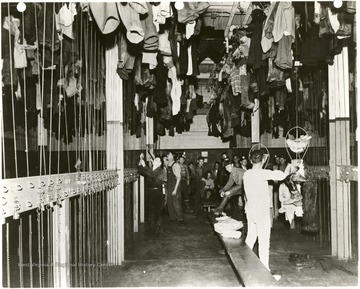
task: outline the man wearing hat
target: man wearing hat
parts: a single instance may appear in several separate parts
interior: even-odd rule
[[[280,159],[279,155],[274,155],[274,159],[273,170],[279,170],[280,163]]]
[[[231,197],[235,195],[241,195],[243,192],[243,176],[245,172],[245,170],[244,169],[235,167],[229,160],[225,160],[224,163],[225,170],[229,172],[229,179],[225,186],[219,191],[220,195],[222,198],[222,200],[219,206],[211,210],[216,214],[220,214],[223,211],[225,206]]]
[[[223,152],[221,158],[221,169],[219,173],[220,173],[219,179],[219,183],[220,187],[222,187],[227,183],[229,175],[229,172],[226,170],[224,165],[225,161],[229,161],[229,158],[226,152]]]
[[[247,158],[243,155],[242,157],[241,155],[240,162],[240,167],[246,171],[248,168],[248,163]]]
[[[279,170],[280,170],[286,173],[287,175],[290,174],[291,170],[291,164],[289,164],[287,158],[283,155],[279,155]]]
[[[237,155],[233,155],[233,158],[232,163],[233,163],[235,167],[241,167],[240,162],[240,157]]]
[[[158,234],[162,233],[163,228],[162,211],[164,204],[164,197],[162,187],[166,182],[167,175],[162,165],[161,159],[159,157],[155,157],[152,163],[152,168],[148,167],[145,162],[143,153],[141,153],[139,162],[138,167],[140,174],[145,176],[146,186],[146,190],[147,198],[149,202],[149,206],[148,215],[150,226],[154,233]]]
[[[181,194],[183,202],[184,207],[187,213],[188,212],[193,212],[190,207],[189,204],[189,192],[190,176],[188,168],[186,164],[185,163],[186,157],[185,153],[184,153],[179,156],[179,157],[178,161],[180,165],[181,169],[181,185],[180,183],[181,189]]]

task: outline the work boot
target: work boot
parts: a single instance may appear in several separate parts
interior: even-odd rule
[[[189,204],[189,201],[187,200],[185,200],[185,208],[186,206],[185,212],[189,213],[193,213],[194,212],[191,208]]]
[[[225,196],[225,197],[222,198],[221,202],[218,207],[217,207],[213,210],[220,211],[222,212],[224,209],[229,199],[229,198]]]
[[[217,207],[212,209],[211,208],[211,212],[212,212],[216,215],[221,215],[223,211],[223,209],[219,207]]]

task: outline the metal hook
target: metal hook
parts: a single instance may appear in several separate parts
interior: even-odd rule
[[[20,215],[16,209],[13,216],[13,219],[19,219],[20,217]]]

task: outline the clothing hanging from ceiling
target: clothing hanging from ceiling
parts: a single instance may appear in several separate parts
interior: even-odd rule
[[[103,61],[92,59],[96,46],[88,47],[91,40],[106,44],[107,38],[116,36],[119,52],[117,73],[126,82],[132,82],[134,93],[124,95],[137,109],[129,109],[133,113],[126,120],[132,134],[140,136],[144,128],[140,111],[144,106],[147,115],[154,118],[159,135],[178,133],[189,130],[194,114],[201,105],[201,100],[197,105],[195,99],[202,99],[195,92],[196,78],[199,74],[198,64],[204,50],[203,44],[199,42],[201,33],[209,27],[203,27],[201,16],[211,5],[207,2],[185,2],[182,10],[176,10],[173,3],[132,2],[112,3],[107,1],[87,4],[62,3],[39,3],[29,6],[22,19],[15,11],[3,18],[2,36],[3,82],[6,91],[14,91],[14,95],[8,97],[19,101],[24,92],[23,81],[30,83],[25,87],[28,94],[26,106],[29,112],[39,113],[39,107],[34,106],[37,96],[35,79],[39,79],[43,95],[42,104],[45,128],[52,128],[56,132],[57,123],[64,115],[66,102],[76,95],[75,111],[68,110],[70,115],[82,110],[81,106],[90,105],[97,111],[101,111],[105,98],[103,85],[94,94],[93,83],[103,82],[105,68]],[[326,65],[331,65],[335,55],[340,53],[343,46],[354,40],[354,7],[345,5],[340,9],[333,9],[331,2],[308,3],[304,5],[288,2],[252,3],[248,9],[242,26],[231,26],[229,37],[230,51],[215,66],[209,80],[209,87],[212,91],[212,98],[220,101],[212,101],[212,112],[209,118],[209,134],[227,141],[238,134],[251,137],[251,112],[261,109],[261,132],[271,132],[276,139],[281,133],[285,135],[288,129],[296,124],[317,132],[323,137],[326,133],[327,110],[326,95]],[[85,25],[84,18],[91,22],[90,26]],[[296,60],[303,66],[294,65]],[[60,135],[64,135],[62,125]],[[21,71],[25,66],[26,74]]]
[[[245,115],[258,109],[255,104],[254,99],[260,99],[260,127],[261,133],[272,133],[273,138],[283,137],[292,126],[299,125],[310,131],[315,132],[321,137],[325,136],[327,132],[324,126],[328,119],[327,112],[327,65],[332,65],[334,55],[341,53],[342,47],[355,40],[354,35],[348,24],[354,20],[354,12],[349,13],[345,6],[340,9],[334,9],[331,2],[319,2],[315,7],[313,2],[302,5],[290,2],[271,2],[260,6],[256,3],[250,5],[244,19],[243,25],[231,27],[229,34],[229,54],[224,56],[221,62],[215,65],[209,81],[208,86],[213,92],[212,98],[227,99],[233,99],[231,105],[236,107],[236,97],[240,96],[240,110],[232,110],[232,117],[234,124],[239,117],[242,124],[247,123]],[[227,92],[230,97],[225,97],[221,88],[223,83],[230,83],[232,90]],[[235,130],[235,134],[251,137],[244,125],[240,131]],[[228,132],[224,115],[222,115],[223,131]],[[219,108],[223,108],[220,100]]]

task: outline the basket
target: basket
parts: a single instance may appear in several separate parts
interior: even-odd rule
[[[291,159],[292,159],[291,155],[289,151],[290,150],[294,153],[296,154],[296,159],[303,159],[307,152],[310,142],[311,136],[302,128],[298,126],[295,126],[288,131],[285,138],[285,147],[290,158]],[[298,132],[296,132],[296,138],[292,139],[290,138],[290,134],[293,135],[293,134],[289,133],[294,130],[299,130],[304,133],[299,138],[298,136]]]

